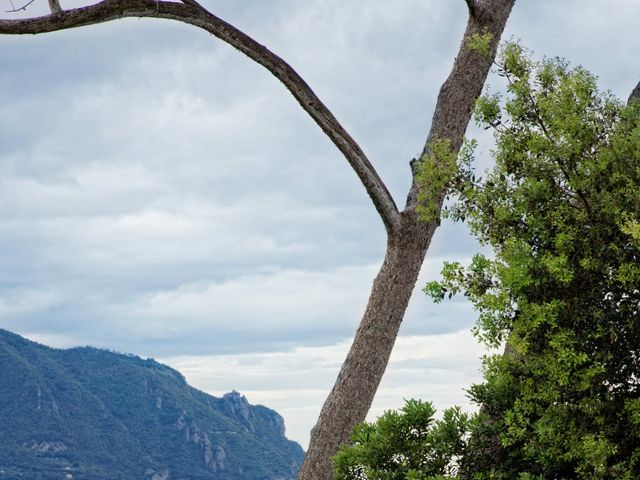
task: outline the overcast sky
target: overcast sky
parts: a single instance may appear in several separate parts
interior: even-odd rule
[[[217,395],[236,388],[251,401],[274,408],[284,415],[289,436],[306,446],[310,430],[343,360],[385,250],[384,229],[363,188],[344,159],[280,84],[264,70],[205,32],[170,21],[128,19],[103,25],[33,37],[1,37],[0,50],[0,326],[54,347],[89,345],[155,358],[180,370],[194,386]],[[295,67],[366,151],[400,206],[410,185],[408,161],[422,149],[439,87],[450,69],[467,19],[464,0],[204,0],[206,7],[269,47]],[[503,37],[519,39],[540,56],[562,56],[594,72],[602,86],[625,99],[640,78],[639,2],[635,0],[519,0]],[[416,289],[391,364],[373,406],[372,417],[412,396],[434,401],[437,407],[468,403],[462,388],[477,380],[481,349],[467,332],[476,319],[473,310],[461,300],[434,306]],[[468,259],[478,248],[463,226],[444,223],[435,236],[418,287],[436,277],[443,259]],[[486,164],[490,147],[486,134],[473,127],[468,134],[482,138],[479,154]],[[46,12],[47,1],[36,0],[29,13]],[[0,0],[4,10],[11,8],[9,0]]]

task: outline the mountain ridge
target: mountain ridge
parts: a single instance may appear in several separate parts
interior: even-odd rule
[[[276,412],[261,405],[251,405],[240,393],[233,391],[218,398],[189,386],[181,372],[151,359],[90,347],[56,349],[33,342],[9,331],[0,329],[0,436],[3,446],[0,452],[0,480],[65,478],[101,480],[131,479],[158,480],[294,480],[304,455],[301,447],[285,437],[284,419]]]

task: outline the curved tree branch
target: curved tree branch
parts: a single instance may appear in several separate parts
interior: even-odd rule
[[[234,47],[268,70],[281,81],[303,108],[343,154],[360,179],[384,223],[389,235],[399,230],[400,216],[396,205],[390,193],[361,148],[295,70],[281,58],[240,30],[212,14],[194,0],[186,0],[182,3],[151,0],[105,0],[96,4],[80,8],[58,11],[46,16],[28,19],[12,20],[0,20],[0,34],[38,34],[96,24],[129,17],[144,17],[172,19],[199,27]],[[53,11],[58,0],[51,0]]]

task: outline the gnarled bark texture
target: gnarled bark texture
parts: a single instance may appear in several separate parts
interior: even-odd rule
[[[385,185],[360,147],[293,68],[267,48],[205,9],[195,0],[170,1],[156,0],[105,0],[95,4],[68,10],[61,9],[58,0],[49,0],[51,15],[23,20],[0,20],[0,34],[37,34],[105,22],[127,17],[150,17],[176,20],[202,28],[237,49],[268,70],[281,81],[302,107],[337,147],[357,174],[380,216],[388,233],[387,252],[381,269],[375,280],[367,306],[350,351],[337,380],[323,407],[319,420],[312,433],[311,443],[298,480],[329,480],[333,477],[331,459],[341,445],[348,442],[352,428],[364,420],[386,367],[420,269],[438,221],[422,222],[416,212],[418,193],[421,187],[414,176],[404,211],[399,212]],[[469,19],[459,52],[450,75],[441,88],[431,127],[423,153],[428,152],[431,139],[449,139],[456,152],[460,148],[474,102],[480,94],[496,52],[497,45],[515,0],[465,0],[469,14]],[[491,33],[489,53],[474,51],[468,47],[468,41],[473,35]],[[443,191],[428,201],[441,208],[444,195]]]

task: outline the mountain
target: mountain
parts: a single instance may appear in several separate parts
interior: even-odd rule
[[[285,437],[284,421],[278,413],[263,406],[251,406],[244,396],[234,391],[217,398],[190,387],[179,372],[153,360],[87,347],[63,350],[46,347],[0,328],[0,480],[50,480],[71,478],[79,480],[287,480],[295,478],[304,454],[301,447]]]

